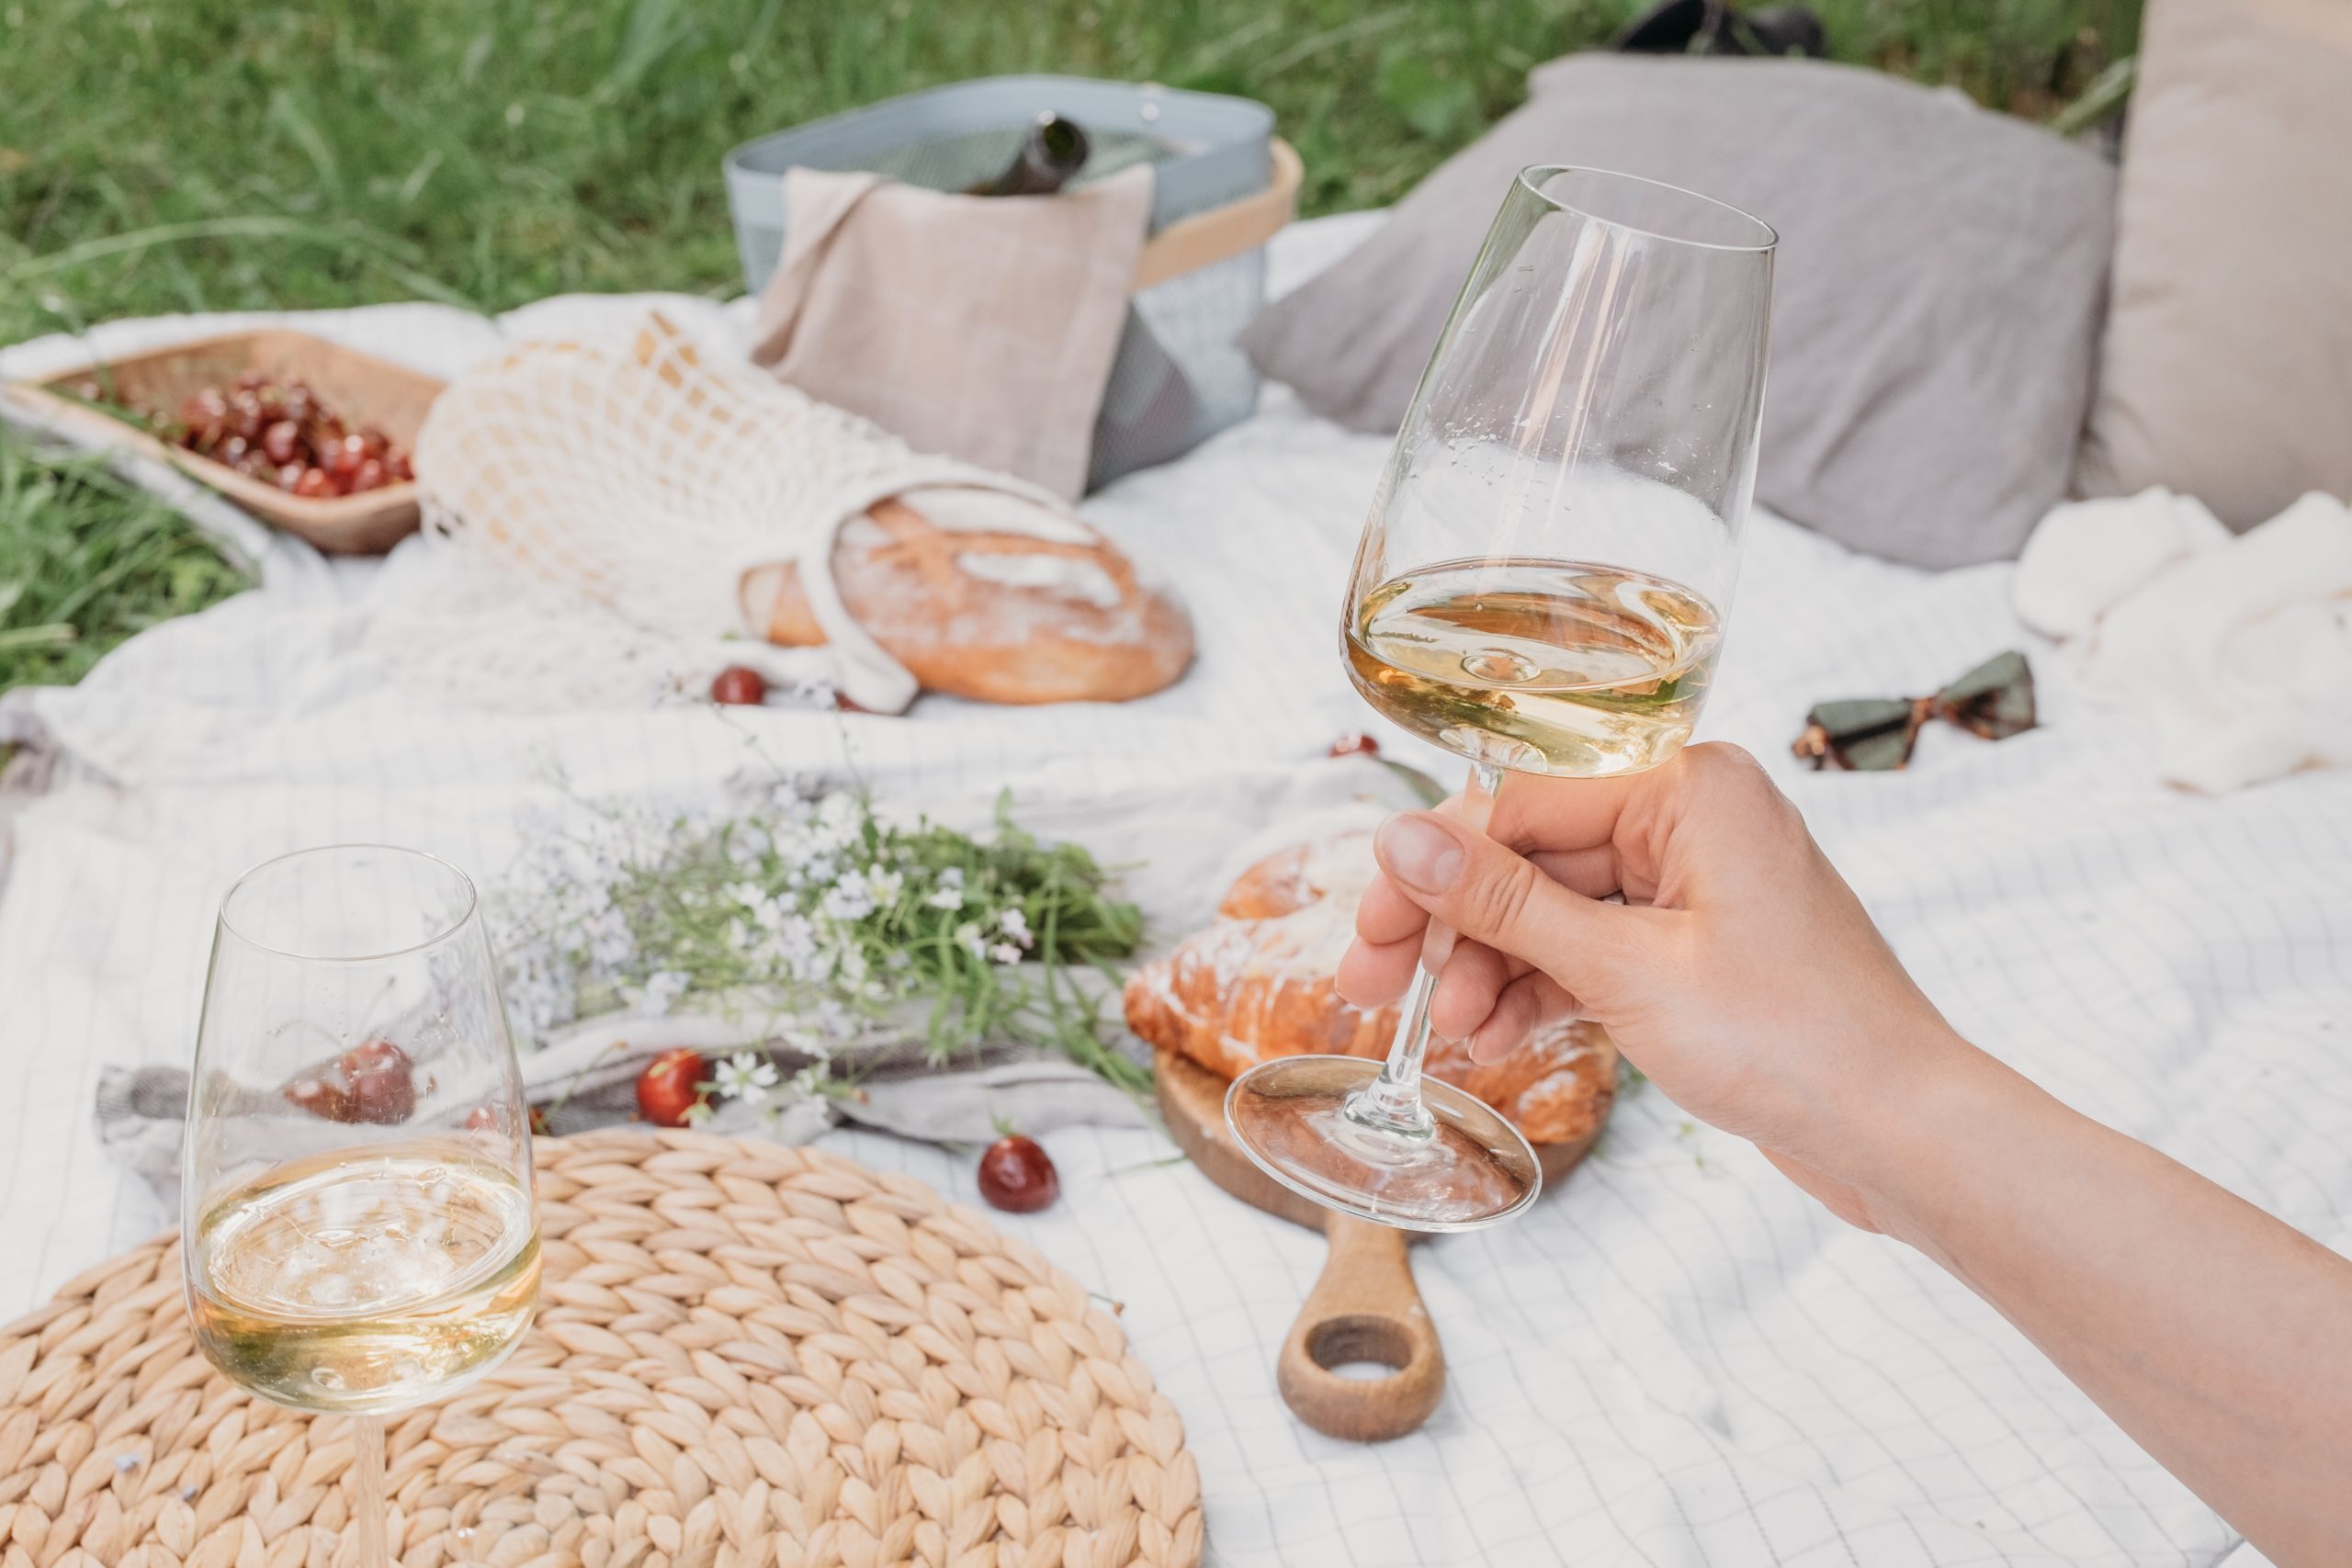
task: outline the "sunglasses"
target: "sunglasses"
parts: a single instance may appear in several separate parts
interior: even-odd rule
[[[1813,760],[1816,769],[1830,765],[1852,771],[1895,771],[1908,764],[1919,730],[1932,718],[1941,718],[1988,740],[2002,739],[2036,727],[2032,673],[2024,655],[2012,649],[1989,660],[1932,695],[1907,699],[1851,699],[1817,704],[1808,715],[1806,728],[1792,748],[1797,758]]]

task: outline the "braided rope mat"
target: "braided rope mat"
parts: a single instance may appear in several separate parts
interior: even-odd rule
[[[539,1143],[538,1194],[546,1271],[538,1322],[507,1362],[454,1398],[391,1420],[388,1442],[392,1552],[408,1568],[481,1561],[504,1568],[1191,1568],[1204,1546],[1198,1480],[1179,1418],[1104,1314],[1069,1275],[920,1182],[815,1151],[684,1133],[619,1129]],[[82,1275],[48,1305],[0,1332],[0,1568],[347,1568],[349,1427],[255,1401],[216,1373],[195,1349],[185,1315],[176,1236],[167,1235]]]

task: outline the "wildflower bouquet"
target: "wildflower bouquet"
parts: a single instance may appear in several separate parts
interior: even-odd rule
[[[658,1019],[688,996],[726,1008],[805,1063],[786,1084],[763,1053],[741,1053],[718,1065],[707,1092],[749,1103],[842,1092],[850,1077],[836,1056],[848,1046],[918,1039],[933,1065],[945,1065],[985,1045],[1024,1044],[1057,1049],[1131,1094],[1148,1089],[1148,1069],[1114,1048],[1100,1004],[1115,987],[1086,984],[1136,948],[1142,926],[1137,908],[1109,896],[1106,874],[1081,846],[1043,843],[1013,824],[1000,799],[995,833],[985,840],[919,818],[905,825],[878,817],[864,795],[839,790],[814,796],[783,786],[754,811],[713,818],[597,813],[587,830],[537,833],[517,877],[493,906],[509,1009],[520,1037],[535,1043],[571,1022],[620,1010]]]

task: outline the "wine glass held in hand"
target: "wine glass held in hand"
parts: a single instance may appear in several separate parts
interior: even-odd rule
[[[366,1568],[383,1563],[382,1416],[440,1399],[493,1367],[519,1339],[536,1310],[540,1260],[526,1107],[474,887],[461,872],[429,855],[382,846],[342,846],[288,854],[250,871],[228,891],[219,916],[193,1074],[183,1154],[183,1254],[195,1340],[217,1369],[259,1396],[297,1409],[356,1416],[355,1523]]]
[[[1474,765],[1460,810],[1483,830],[1504,770],[1591,779],[1652,768],[1679,750],[1699,716],[1717,654],[1752,490],[1764,386],[1775,233],[1742,211],[1679,188],[1604,171],[1538,166],[1522,171],[1507,196],[1404,421],[1360,544],[1343,619],[1344,650],[1353,684],[1384,716]],[[1234,1081],[1226,1114],[1242,1148],[1276,1180],[1333,1209],[1403,1228],[1442,1232],[1492,1224],[1532,1202],[1542,1180],[1533,1150],[1508,1121],[1473,1096],[1422,1077],[1430,991],[1453,946],[1453,932],[1433,923],[1386,1063],[1324,1055],[1265,1062]]]

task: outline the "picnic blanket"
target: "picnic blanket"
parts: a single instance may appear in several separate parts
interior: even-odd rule
[[[1596,1564],[2247,1564],[2234,1535],[1965,1289],[1898,1244],[1842,1227],[1737,1140],[1696,1125],[1653,1088],[1633,1089],[1595,1156],[1521,1221],[1418,1248],[1417,1272],[1452,1361],[1447,1397],[1420,1433],[1377,1448],[1326,1440],[1293,1420],[1272,1388],[1275,1349],[1322,1263],[1322,1239],[1226,1198],[1142,1127],[1068,1127],[1046,1134],[1064,1196],[1043,1214],[998,1217],[1123,1309],[1125,1331],[1184,1417],[1202,1470],[1212,1561],[1229,1565]],[[434,850],[492,879],[516,852],[519,815],[551,805],[550,763],[581,793],[670,798],[715,790],[752,747],[812,770],[853,765],[881,795],[980,821],[1001,787],[1047,829],[1168,844],[1130,875],[1161,941],[1182,935],[1217,893],[1202,848],[1328,789],[1327,740],[1373,722],[1345,684],[1334,637],[1346,567],[1385,446],[1315,421],[1276,391],[1260,414],[1177,463],[1134,476],[1086,502],[1084,514],[1186,595],[1199,627],[1200,663],[1170,692],[1130,705],[1005,711],[926,697],[909,718],[634,705],[524,714],[438,706],[359,657],[374,568],[279,573],[268,589],[141,636],[74,691],[20,694],[0,711],[49,756],[43,793],[17,802],[0,923],[0,1316],[174,1218],[96,1143],[90,1106],[103,1068],[187,1060],[216,898],[246,863],[307,842],[383,838]],[[2091,702],[2063,658],[2016,622],[2005,565],[1928,574],[1863,557],[1774,518],[1757,517],[1705,733],[1763,756],[1928,993],[1961,1030],[2080,1108],[2160,1147],[2341,1250],[2352,1230],[2352,773],[2313,771],[2219,797],[2160,785],[2147,721]],[[1926,691],[2009,645],[2035,655],[2045,726],[1999,745],[1935,728],[1903,773],[1806,773],[1786,748],[1815,700]],[[312,318],[306,325],[441,370],[571,311],[638,310],[642,301],[560,300],[492,324],[416,305]],[[837,1131],[829,1145],[972,1200],[969,1157],[868,1132]],[[1363,231],[1343,221],[1299,226],[1277,242],[1277,276],[1295,276]],[[716,333],[741,325],[718,307],[672,300]],[[0,374],[34,367],[34,344],[0,355]]]

